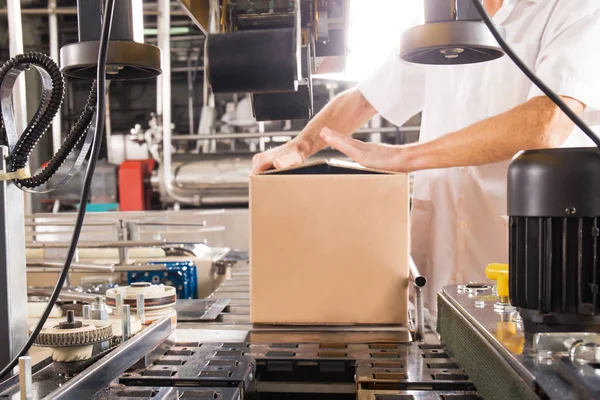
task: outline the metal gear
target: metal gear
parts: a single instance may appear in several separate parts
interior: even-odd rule
[[[137,310],[137,294],[144,294],[144,305],[146,310],[157,310],[172,307],[176,303],[177,297],[176,289],[174,287],[162,285],[155,285],[145,282],[133,283],[129,286],[114,288],[107,290],[106,295],[106,303],[109,307],[116,308],[116,298],[118,294],[122,296],[123,304],[130,305],[132,310]]]
[[[62,347],[74,347],[90,345],[108,340],[112,338],[112,328],[110,322],[95,320],[82,320],[82,326],[77,328],[67,329],[61,329],[59,325],[43,328],[39,334],[35,342],[36,346],[53,348]]]

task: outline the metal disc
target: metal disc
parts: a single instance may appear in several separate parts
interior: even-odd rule
[[[429,23],[411,28],[402,35],[400,46],[400,58],[408,62],[433,65],[450,65],[469,64],[490,61],[502,57],[504,53],[487,27],[483,22],[471,21],[452,21],[446,22]],[[496,27],[503,35],[504,28]]]
[[[116,80],[129,80],[153,78],[161,73],[161,62],[162,54],[161,49],[155,46],[131,41],[110,41],[107,56],[107,79]],[[88,79],[95,79],[99,45],[99,41],[87,41],[67,45],[61,48],[60,55],[62,72],[69,77]]]

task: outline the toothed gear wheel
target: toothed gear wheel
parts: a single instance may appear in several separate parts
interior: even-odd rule
[[[40,332],[34,344],[41,347],[49,347],[53,348],[60,347],[71,347],[84,346],[106,341],[112,338],[112,328],[109,322],[97,320],[82,320],[82,326],[77,328],[69,329],[61,329],[59,325],[45,328]]]

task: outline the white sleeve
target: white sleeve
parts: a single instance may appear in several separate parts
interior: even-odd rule
[[[357,88],[382,117],[394,124],[400,126],[413,116],[422,110],[425,97],[425,66],[408,63],[400,59],[397,48],[381,66],[374,70],[372,74],[358,84]]]
[[[535,67],[536,75],[551,89],[559,95],[576,99],[586,105],[586,111],[584,117],[590,125],[600,125],[600,53],[598,49],[598,43],[600,39],[600,3],[596,0],[586,1],[558,1],[559,5],[551,17],[542,41],[541,48]],[[529,98],[545,95],[542,91],[534,85],[530,91]]]

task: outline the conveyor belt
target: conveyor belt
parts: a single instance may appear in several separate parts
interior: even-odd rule
[[[427,332],[425,342],[413,342],[410,330],[405,326],[325,327],[295,327],[253,326],[249,319],[249,272],[246,266],[234,268],[231,277],[206,301],[198,300],[198,314],[202,315],[201,322],[180,322],[175,332],[168,337],[169,321],[158,322],[147,328],[144,337],[134,336],[126,345],[127,349],[116,350],[71,380],[53,378],[52,363],[33,376],[34,386],[47,389],[33,394],[35,399],[48,395],[52,398],[136,399],[142,398],[163,399],[191,398],[196,399],[290,399],[431,400],[478,400],[479,396],[470,377],[454,359],[450,358],[433,332]],[[0,396],[18,394],[18,381],[13,380],[0,387]],[[186,302],[186,310],[193,311],[193,304]]]

